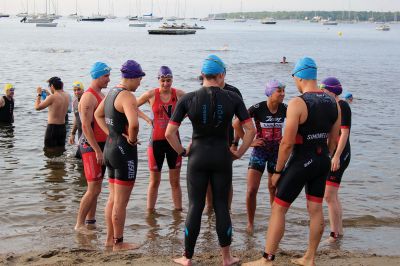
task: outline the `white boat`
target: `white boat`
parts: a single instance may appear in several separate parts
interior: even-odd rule
[[[143,23],[137,22],[135,23],[131,23],[130,22],[129,27],[146,27],[146,23]]]
[[[383,24],[381,25],[376,27],[376,30],[383,31],[389,31],[390,30],[390,26],[385,24]]]
[[[271,18],[264,18],[266,19],[262,19],[261,22],[260,20],[261,24],[268,24],[273,25],[277,23],[277,21],[275,19]]]
[[[242,15],[238,16],[240,17],[236,19],[234,19],[234,22],[238,23],[242,23],[247,22],[247,18],[246,20],[244,16],[243,16],[243,3],[242,3],[243,1],[241,0],[240,7],[240,12]]]
[[[159,22],[164,18],[162,17],[158,17],[154,16],[151,14],[147,15],[143,15],[142,17],[138,18],[139,21],[146,22]]]
[[[310,23],[319,23],[320,22],[322,18],[319,16],[314,16],[310,21]]]
[[[329,20],[322,20],[322,24],[325,25],[330,25],[334,26],[338,25],[338,22],[334,21],[327,19]]]
[[[28,23],[49,23],[53,22],[54,19],[44,16],[45,17],[28,17],[25,21],[21,20],[21,22]]]
[[[36,23],[36,27],[57,27],[58,23],[52,22],[48,23]]]

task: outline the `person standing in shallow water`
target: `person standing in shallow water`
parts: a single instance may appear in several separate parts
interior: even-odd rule
[[[83,134],[79,141],[79,147],[82,157],[83,164],[87,185],[87,190],[81,200],[76,222],[75,229],[78,233],[90,234],[94,233],[87,229],[95,227],[96,220],[95,217],[98,197],[101,191],[101,187],[105,171],[103,152],[104,147],[107,136],[94,119],[94,112],[104,97],[104,94],[100,91],[107,87],[110,80],[110,74],[111,68],[102,62],[96,62],[92,67],[90,72],[92,79],[91,85],[82,96],[78,108],[81,121]]]
[[[251,146],[254,147],[250,157],[247,176],[247,187],[246,202],[248,222],[247,225],[247,232],[252,235],[254,228],[254,219],[257,201],[257,194],[262,176],[266,168],[268,173],[268,188],[270,195],[270,204],[272,205],[275,194],[275,190],[271,182],[272,175],[275,168],[280,142],[281,141],[287,106],[283,102],[285,95],[285,85],[277,80],[272,80],[267,83],[264,94],[268,97],[267,101],[260,102],[250,107],[248,111],[250,115],[254,120],[257,131],[256,137],[253,141]],[[235,128],[238,135],[243,137],[243,130],[238,120],[235,120]]]
[[[72,127],[71,133],[69,139],[69,143],[73,145],[74,143],[75,145],[75,140],[76,132],[78,132],[78,138],[79,140],[82,134],[82,126],[79,114],[78,105],[84,91],[84,87],[81,81],[75,81],[72,86],[73,86],[74,98],[72,104],[72,110],[74,114],[73,126]],[[80,151],[78,146],[78,148],[75,155],[76,158],[81,159],[81,155]]]
[[[187,182],[189,205],[185,226],[185,251],[183,256],[174,260],[177,264],[186,265],[191,265],[195,246],[200,230],[202,213],[204,209],[208,183],[211,183],[213,195],[213,204],[216,217],[216,227],[224,265],[232,265],[238,263],[239,259],[232,256],[230,248],[232,237],[232,227],[228,204],[229,194],[232,183],[232,158],[237,159],[243,155],[251,144],[255,134],[255,129],[244,104],[240,97],[234,92],[223,90],[224,80],[226,71],[225,66],[221,59],[214,55],[210,55],[203,61],[202,74],[204,78],[203,87],[196,91],[184,95],[179,101],[170,121],[165,134],[168,141],[175,150],[182,156],[189,156],[187,171]],[[229,135],[229,128],[235,114],[242,123],[245,130],[242,144],[237,151],[230,150]],[[182,121],[187,114],[193,126],[192,144],[185,150],[176,134]]]
[[[174,110],[177,102],[186,92],[172,87],[173,81],[173,75],[171,69],[167,66],[161,66],[158,73],[158,79],[160,87],[148,91],[142,94],[138,99],[138,107],[147,102],[151,107],[153,118],[152,120],[143,114],[143,118],[152,126],[152,131],[147,152],[148,156],[148,161],[150,173],[150,178],[147,195],[147,209],[150,213],[154,211],[158,195],[158,191],[161,180],[161,172],[163,163],[166,156],[169,169],[169,178],[171,186],[172,197],[175,210],[182,211],[182,193],[180,183],[180,175],[182,159],[170,145],[165,137],[165,131]]]
[[[13,85],[8,83],[9,84],[5,84],[4,89],[4,93],[5,95],[0,97],[0,123],[8,124],[12,124],[14,121],[14,93],[15,89]]]
[[[141,79],[145,74],[142,70],[141,66],[134,60],[128,60],[122,65],[121,70],[122,78],[119,85],[112,89],[96,110],[95,117],[99,125],[108,136],[104,150],[104,158],[109,178],[109,188],[110,192],[105,210],[105,217],[107,228],[106,247],[112,247],[114,251],[136,249],[139,245],[124,242],[123,234],[126,216],[126,208],[136,179],[138,160],[137,149],[139,125],[138,118],[138,110],[136,98],[132,92],[135,92],[140,85]]]
[[[313,59],[306,57],[298,61],[292,73],[293,78],[299,91],[302,95],[289,101],[288,105],[285,130],[279,149],[278,158],[272,179],[272,185],[276,188],[276,192],[267,231],[265,250],[261,259],[242,265],[273,265],[276,252],[285,230],[285,216],[291,205],[305,186],[307,202],[307,208],[310,219],[309,243],[307,251],[302,258],[292,260],[292,263],[299,265],[315,265],[316,252],[322,236],[324,227],[324,220],[322,208],[322,204],[325,188],[325,182],[330,170],[331,164],[330,156],[336,147],[340,126],[340,109],[334,98],[322,92],[317,86],[317,67]]]
[[[342,86],[339,80],[334,77],[329,77],[322,81],[321,88],[328,94],[335,98],[339,105],[341,110],[341,122],[340,135],[337,147],[333,155],[331,162],[331,171],[327,178],[324,198],[328,205],[330,226],[330,235],[327,241],[330,242],[335,242],[339,237],[343,236],[342,215],[342,207],[338,193],[342,177],[350,162],[351,154],[350,140],[349,142],[351,123],[351,109],[348,103],[344,100],[339,99],[339,96],[342,92]]]

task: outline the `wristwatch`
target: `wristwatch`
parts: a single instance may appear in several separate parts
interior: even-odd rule
[[[186,151],[185,147],[184,149],[183,147],[183,152],[179,154],[179,156],[186,157],[187,156]]]
[[[281,174],[283,170],[283,168],[281,171],[277,171],[276,168],[276,166],[273,171],[274,174]]]

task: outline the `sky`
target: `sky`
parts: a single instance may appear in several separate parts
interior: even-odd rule
[[[67,15],[75,12],[75,3],[78,2],[78,14],[83,15],[98,14],[98,2],[100,3],[99,8],[101,14],[109,14],[113,13],[117,16],[137,15],[146,14],[151,12],[151,4],[153,1],[153,14],[158,16],[203,17],[211,13],[240,12],[242,2],[242,8],[243,12],[258,11],[284,11],[321,10],[370,11],[400,11],[400,0],[47,0],[54,4],[50,6],[53,11],[53,6],[58,6],[58,13],[62,15]],[[33,12],[36,5],[36,12],[41,13],[45,11],[45,4],[46,0],[0,0],[0,13],[16,14],[20,12],[26,11],[28,1],[29,12]]]

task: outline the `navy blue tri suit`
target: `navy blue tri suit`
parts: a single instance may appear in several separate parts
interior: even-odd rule
[[[232,183],[232,159],[229,147],[229,129],[234,114],[243,122],[247,122],[250,118],[242,99],[235,93],[215,87],[204,87],[196,91],[184,95],[178,102],[172,117],[169,123],[179,125],[187,114],[193,125],[192,145],[189,153],[189,157],[187,169],[187,183],[189,203],[189,207],[185,227],[185,257],[190,259],[193,256],[195,244],[200,231],[201,219],[202,214],[205,204],[205,200],[208,182],[211,184],[213,195],[213,204],[216,216],[216,228],[221,248],[231,245],[232,228],[228,205],[228,197]]]
[[[339,187],[341,182],[342,177],[344,172],[348,166],[350,162],[351,154],[350,140],[350,136],[349,136],[345,147],[341,154],[340,159],[340,167],[337,171],[331,172],[330,173],[325,184],[330,186]],[[346,128],[350,130],[351,126],[351,109],[349,105],[346,101],[340,99],[339,104],[339,105],[341,109],[341,128]]]
[[[274,201],[278,204],[285,207],[289,207],[300,193],[304,186],[307,199],[315,202],[322,203],[325,190],[325,185],[326,179],[330,171],[331,161],[327,143],[327,139],[332,127],[336,121],[338,116],[338,111],[336,102],[334,98],[322,92],[309,92],[299,96],[306,104],[308,113],[306,121],[299,125],[294,148],[291,157],[278,182],[276,195]]]
[[[0,108],[0,123],[8,124],[12,124],[14,121],[14,117],[13,113],[14,107],[14,99],[13,101],[12,97],[10,101],[6,96],[2,96],[5,104],[4,105],[4,106]]]
[[[127,134],[128,122],[125,114],[116,110],[114,106],[115,100],[119,93],[125,89],[116,87],[111,90],[106,97],[104,106],[105,120],[109,130],[109,134],[106,141],[104,152],[105,164],[106,164],[109,177],[109,183],[113,183],[121,185],[133,186],[136,178],[138,157],[137,156],[137,146],[129,144],[124,136],[122,136],[123,133]]]

